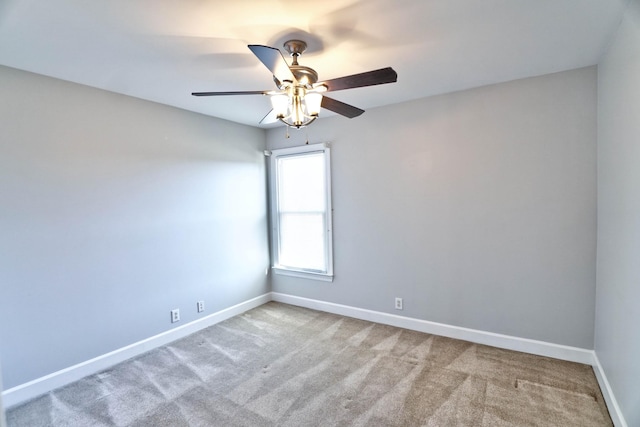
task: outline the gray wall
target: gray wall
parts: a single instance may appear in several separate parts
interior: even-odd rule
[[[265,271],[268,262],[265,186],[264,131],[74,84],[0,67],[0,326],[0,355],[4,388],[9,388],[149,337],[270,291]],[[182,321],[172,326],[168,317],[172,308],[181,308]],[[205,300],[206,312],[196,314],[196,300]]]
[[[367,111],[362,117],[351,120],[340,117],[321,119],[308,128],[310,142],[331,142],[334,225],[335,281],[331,283],[274,275],[272,281],[273,291],[471,328],[589,349],[593,348],[596,236],[596,71],[593,67],[470,90]],[[287,141],[281,128],[268,131],[267,145],[276,148],[304,143],[306,131],[294,131]],[[405,309],[401,312],[393,310],[394,297],[404,297]]]
[[[597,271],[597,295],[595,341],[595,349],[626,420],[629,426],[640,426],[640,220],[640,1],[634,0],[630,4],[616,38],[609,51],[599,65],[598,86],[598,244]]]

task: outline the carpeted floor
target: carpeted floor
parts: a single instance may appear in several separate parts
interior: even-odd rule
[[[11,409],[7,413],[9,427],[75,426],[402,426],[613,426],[590,366],[509,351],[271,302],[175,342]]]

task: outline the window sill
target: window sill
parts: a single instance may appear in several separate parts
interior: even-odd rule
[[[294,270],[285,269],[276,267],[271,267],[275,274],[296,277],[329,282],[333,282],[333,275],[331,275],[320,273],[316,273]]]

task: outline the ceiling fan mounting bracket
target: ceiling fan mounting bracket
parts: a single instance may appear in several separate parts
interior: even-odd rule
[[[299,40],[289,40],[284,43],[283,46],[290,55],[295,57],[301,55],[305,51],[307,47],[307,43],[303,41]]]

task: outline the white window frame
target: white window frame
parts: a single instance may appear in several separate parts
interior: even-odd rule
[[[277,274],[327,281],[333,281],[333,259],[332,226],[331,184],[330,163],[330,151],[329,144],[321,143],[274,150],[270,151],[269,186],[269,191],[271,230],[272,270]],[[323,152],[325,161],[325,183],[326,193],[324,218],[325,228],[325,254],[327,263],[326,270],[322,272],[314,270],[292,268],[279,265],[279,239],[280,235],[279,216],[277,203],[278,199],[278,177],[277,162],[279,158],[289,156],[302,155],[314,152]]]

